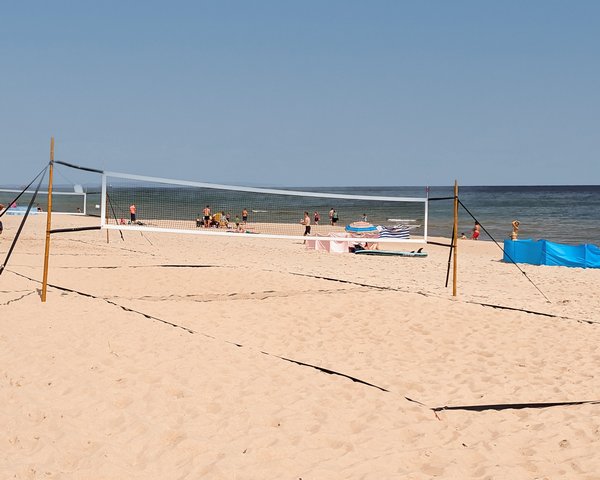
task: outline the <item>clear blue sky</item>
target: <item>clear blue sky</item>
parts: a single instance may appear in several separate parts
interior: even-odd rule
[[[257,185],[307,186],[354,185],[449,185],[456,179],[463,185],[534,184],[598,184],[600,176],[600,1],[355,1],[311,0],[161,2],[59,1],[3,2],[0,12],[0,184],[26,183],[48,160],[50,135],[56,137],[56,158],[99,168],[173,178]]]

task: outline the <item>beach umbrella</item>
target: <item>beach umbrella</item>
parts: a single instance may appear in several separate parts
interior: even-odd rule
[[[377,227],[367,222],[359,221],[350,224],[345,227],[345,232],[350,233],[353,237],[362,238],[375,238],[379,237],[379,231]]]

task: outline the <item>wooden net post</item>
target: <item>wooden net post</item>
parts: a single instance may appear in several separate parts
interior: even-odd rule
[[[41,299],[42,302],[46,302],[48,271],[49,261],[51,220],[52,208],[52,195],[53,177],[54,155],[54,137],[51,137],[50,152],[49,177],[48,186],[48,194],[47,217],[45,247],[44,262],[43,277]]]

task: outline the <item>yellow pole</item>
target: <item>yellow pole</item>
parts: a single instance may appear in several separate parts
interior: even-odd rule
[[[50,240],[52,204],[53,167],[54,161],[54,137],[51,137],[50,152],[49,177],[48,190],[47,220],[44,262],[43,279],[42,286],[41,301],[46,303],[47,286]]]
[[[454,190],[454,227],[453,229],[454,233],[453,240],[453,296],[457,297],[457,260],[458,220],[458,184],[455,179]]]

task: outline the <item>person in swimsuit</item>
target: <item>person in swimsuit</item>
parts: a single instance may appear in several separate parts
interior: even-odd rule
[[[338,215],[336,210],[333,210],[333,213],[331,219],[331,223],[334,227],[335,225],[339,219]]]
[[[470,237],[474,240],[476,240],[479,238],[480,234],[480,225],[476,220],[472,233],[472,237]]]
[[[310,217],[308,211],[305,211],[303,221],[302,219],[301,224],[305,226],[305,230],[303,236],[305,236],[310,235],[311,231],[310,221],[311,223]]]
[[[318,225],[320,220],[320,215],[318,211],[315,211],[314,214],[314,221],[315,225]]]
[[[203,209],[203,213],[204,227],[206,228],[210,227],[211,213],[211,211],[209,205],[205,205],[207,206]]]
[[[135,223],[136,219],[136,212],[137,210],[135,204],[133,204],[129,207],[130,211],[130,219],[131,223]]]
[[[332,226],[334,225],[333,220],[333,215],[335,211],[332,207],[329,212],[329,215],[330,223]]]
[[[248,212],[247,209],[244,208],[242,212],[242,221],[244,224],[247,223],[248,216]]]

